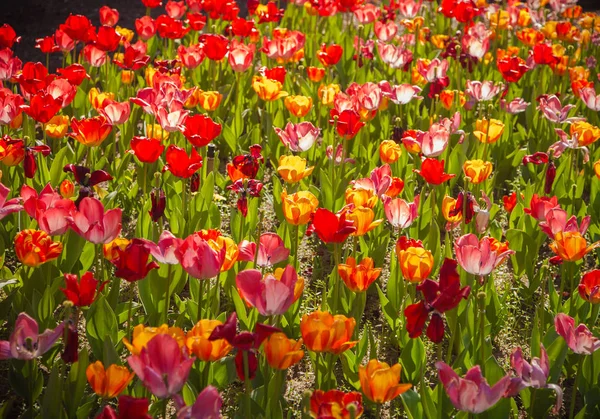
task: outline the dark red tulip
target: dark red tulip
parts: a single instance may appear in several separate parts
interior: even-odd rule
[[[148,399],[144,398],[136,398],[129,396],[123,395],[118,398],[118,412],[117,414],[110,405],[105,406],[101,412],[95,419],[153,419],[148,413],[149,405]]]
[[[158,263],[154,261],[149,262],[150,250],[145,240],[134,238],[127,247],[123,250],[116,248],[118,256],[114,259],[110,261],[117,267],[114,275],[119,278],[124,279],[129,282],[134,282],[145,278],[150,271],[159,267]]]
[[[545,164],[549,162],[549,157],[547,153],[541,152],[536,152],[535,154],[529,155],[524,156],[522,161],[523,165],[531,163],[536,165]]]
[[[546,172],[545,181],[545,187],[544,189],[546,194],[550,194],[552,190],[553,183],[555,179],[557,170],[555,165],[553,161],[550,161],[547,168]]]
[[[66,329],[65,336],[66,337],[65,342],[64,350],[61,354],[61,358],[65,363],[70,364],[74,363],[78,361],[78,356],[79,336],[76,324],[69,324]]]
[[[413,169],[413,171],[421,176],[428,183],[434,185],[438,185],[443,183],[455,177],[455,174],[448,174],[444,172],[444,160],[440,161],[434,158],[427,158],[422,161],[420,170]]]
[[[228,186],[227,189],[234,191],[238,196],[237,207],[241,214],[245,217],[247,216],[248,208],[247,204],[248,202],[248,197],[258,197],[263,187],[263,184],[255,179],[250,179],[244,178],[236,180],[233,184]]]
[[[25,153],[23,162],[24,166],[24,173],[26,177],[31,179],[34,177],[37,170],[37,166],[34,153],[42,153],[43,156],[48,156],[51,151],[50,147],[46,145],[41,145],[39,146],[29,147],[25,147]]]
[[[154,222],[158,222],[159,219],[164,216],[164,212],[166,207],[166,197],[165,193],[161,188],[151,190],[151,202],[152,204],[149,213],[151,217]]]
[[[261,153],[262,147],[257,144],[250,146],[250,153],[233,157],[232,163],[227,164],[227,172],[232,182],[242,179],[252,179],[256,177],[261,163],[265,161]]]
[[[465,223],[465,224],[469,224],[475,214],[474,207],[476,200],[470,192],[465,193],[460,191],[454,209],[449,211],[449,215],[453,217],[459,214],[461,214]]]
[[[79,280],[76,274],[64,274],[66,286],[66,288],[60,288],[60,289],[68,300],[78,307],[90,306],[95,300],[99,292],[101,292],[108,281],[103,281],[98,287],[99,281],[94,278],[92,272],[86,272]]]
[[[198,191],[200,186],[200,177],[198,173],[194,173],[191,178],[190,183],[190,191],[193,193]]]

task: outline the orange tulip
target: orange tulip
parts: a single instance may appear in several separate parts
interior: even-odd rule
[[[121,82],[126,85],[128,85],[132,83],[134,79],[135,75],[135,73],[133,71],[129,70],[122,70],[121,75]]]
[[[302,339],[296,341],[288,338],[284,333],[278,332],[270,335],[263,343],[263,348],[267,361],[271,367],[275,369],[284,370],[299,362],[304,357],[304,351],[300,349],[302,344]]]
[[[66,199],[69,199],[73,197],[75,193],[75,187],[73,183],[73,182],[68,179],[66,179],[61,182],[59,189],[61,196]]]
[[[381,161],[388,164],[394,163],[398,160],[402,153],[401,148],[399,144],[392,140],[385,140],[381,142],[379,149],[379,153]]]
[[[451,38],[447,35],[439,34],[435,34],[437,35],[432,35],[430,38],[430,42],[438,49],[445,49],[446,47],[447,41]]]
[[[340,92],[340,86],[337,84],[330,84],[326,85],[321,85],[318,90],[318,95],[319,99],[323,105],[329,106],[333,105],[336,94]]]
[[[357,266],[355,258],[348,256],[346,264],[338,264],[338,272],[341,278],[349,289],[354,292],[361,292],[366,291],[369,287],[379,276],[381,272],[381,268],[374,268],[373,258],[365,257]]]
[[[186,345],[190,353],[194,354],[201,360],[207,362],[214,362],[226,356],[231,351],[232,347],[225,339],[209,340],[210,335],[216,327],[224,324],[218,320],[210,320],[202,319],[186,334]]]
[[[285,98],[284,103],[289,112],[295,116],[299,118],[306,116],[311,109],[313,104],[312,98],[310,97],[298,95],[299,96],[289,96]]]
[[[579,146],[587,146],[591,144],[600,139],[600,128],[593,125],[585,121],[577,121],[570,125],[570,134],[573,136],[577,136],[577,139]]]
[[[374,208],[378,201],[378,197],[372,189],[360,189],[348,188],[345,193],[345,200],[346,204],[352,204],[357,207],[363,207]]]
[[[116,397],[125,389],[134,377],[134,373],[129,371],[126,367],[113,364],[106,369],[105,368],[101,361],[96,361],[95,363],[89,364],[86,370],[86,375],[88,382],[96,394],[101,397],[107,399]]]
[[[484,118],[476,121],[474,135],[480,142],[485,143],[493,143],[497,141],[502,135],[504,131],[504,125],[501,121],[496,119],[492,119],[488,120]]]
[[[295,226],[307,224],[310,220],[312,213],[314,213],[319,204],[318,200],[311,192],[305,191],[300,191],[290,195],[284,190],[281,196],[283,213],[287,222]]]
[[[307,68],[307,74],[309,79],[313,82],[320,82],[323,78],[325,75],[325,69],[323,68],[319,68],[310,66],[308,67]]]
[[[59,242],[54,242],[49,234],[43,231],[30,229],[19,231],[16,235],[14,241],[16,255],[20,262],[31,267],[36,267],[44,263],[58,258],[62,252],[63,244]]]
[[[357,230],[351,235],[356,236],[362,236],[366,234],[371,231],[382,223],[383,219],[374,220],[375,215],[373,209],[366,207],[356,207],[347,212],[347,219],[354,221],[354,226]]]
[[[420,247],[409,247],[405,250],[401,250],[398,255],[399,263],[403,277],[407,280],[413,283],[417,283],[421,282],[427,278],[433,269],[434,260],[431,252]]]
[[[258,95],[260,99],[267,101],[273,101],[288,95],[288,93],[282,90],[282,85],[280,82],[261,76],[254,76],[252,80],[252,86],[255,91]]]
[[[595,173],[598,179],[600,179],[600,160],[599,160],[595,162],[593,166],[594,170]]]
[[[392,177],[392,182],[385,194],[391,198],[393,198],[397,196],[397,195],[401,193],[404,187],[404,181],[401,179],[397,177]]]
[[[377,403],[384,403],[394,399],[401,394],[409,390],[413,384],[400,384],[401,372],[401,368],[400,364],[396,364],[390,367],[387,363],[373,359],[365,366],[359,366],[359,378],[362,390],[366,397],[370,400]]]
[[[441,103],[444,108],[448,110],[452,109],[455,104],[455,99],[457,93],[458,95],[458,104],[460,107],[464,106],[466,102],[466,98],[464,92],[460,91],[448,90],[443,90],[440,94],[439,98]]]
[[[0,162],[7,166],[15,166],[21,163],[25,156],[25,150],[23,141],[19,141],[12,143],[10,143],[0,137]]]
[[[463,171],[466,177],[471,183],[476,184],[482,183],[483,181],[487,180],[493,170],[493,166],[491,162],[475,159],[477,160],[470,160],[466,161],[463,165]]]
[[[550,249],[564,261],[577,261],[583,258],[586,254],[599,247],[600,247],[600,241],[594,243],[588,246],[585,238],[577,231],[570,231],[568,232],[559,232],[555,235],[554,240],[550,245]]]
[[[194,96],[198,100],[198,104],[206,111],[212,111],[216,110],[219,106],[222,100],[223,95],[217,91],[198,91],[197,96],[195,93]]]
[[[306,314],[302,317],[300,325],[301,333],[305,346],[310,350],[314,352],[327,352],[335,354],[339,354],[356,345],[357,341],[349,341],[352,337],[356,322],[354,318],[348,318],[343,315],[333,315],[328,312],[319,311],[315,311],[309,314]]]
[[[284,155],[279,158],[279,165],[277,169],[278,172],[285,182],[293,184],[298,182],[312,173],[315,167],[306,167],[306,159],[299,156],[286,156]]]
[[[82,144],[91,147],[99,146],[107,137],[112,130],[112,126],[103,115],[90,118],[78,120],[74,117],[71,121],[71,127],[73,133],[68,134],[73,138]]]
[[[178,327],[170,327],[166,324],[164,324],[159,327],[147,327],[141,324],[134,327],[133,332],[133,338],[131,343],[127,338],[123,338],[123,343],[133,355],[139,355],[142,349],[145,348],[149,341],[158,334],[168,334],[176,340],[180,347],[183,347],[186,343],[185,333]]]
[[[118,237],[108,243],[103,245],[103,252],[104,258],[111,262],[119,257],[119,249],[122,253],[128,247],[131,241],[125,238]]]
[[[56,115],[50,119],[48,123],[44,124],[44,130],[47,136],[51,138],[58,139],[63,138],[66,134],[68,130],[69,126],[69,117],[65,115]]]

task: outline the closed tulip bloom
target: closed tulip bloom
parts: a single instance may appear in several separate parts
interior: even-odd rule
[[[231,47],[228,56],[228,61],[233,71],[238,72],[243,72],[247,70],[252,65],[256,48],[254,44],[247,45],[236,40],[232,40]]]
[[[416,195],[412,203],[408,203],[401,198],[389,199],[385,199],[384,204],[384,210],[388,221],[396,228],[401,228],[399,229],[408,228],[418,216],[418,212],[420,195]]]
[[[103,398],[108,399],[116,397],[125,389],[135,376],[134,372],[131,372],[125,367],[114,364],[110,365],[106,370],[101,361],[96,361],[95,363],[89,364],[86,370],[86,376],[92,390],[99,396]]]
[[[306,116],[311,109],[313,103],[311,97],[303,96],[287,96],[284,101],[285,106],[291,114],[299,118]]]
[[[292,151],[295,152],[307,151],[314,145],[319,135],[319,129],[314,126],[311,122],[306,121],[298,124],[293,124],[292,122],[288,122],[284,130],[278,127],[274,127],[275,132],[279,137],[282,143]]]
[[[306,167],[306,159],[299,156],[286,156],[284,155],[279,158],[279,164],[277,171],[286,183],[296,183],[313,173],[314,167]]]
[[[373,359],[365,366],[359,366],[359,378],[362,390],[366,397],[370,400],[377,403],[384,403],[394,399],[401,394],[409,390],[413,384],[400,384],[401,374],[401,368],[400,364],[396,364],[390,367],[387,363]]]
[[[225,248],[216,249],[198,233],[194,233],[186,238],[174,253],[185,271],[194,278],[201,279],[208,279],[216,277],[219,273],[222,265],[225,258],[226,252]]]
[[[453,224],[459,223],[462,219],[462,211],[457,211],[456,215],[452,215],[456,208],[457,203],[457,199],[451,197],[446,195],[443,199],[442,204],[442,213],[447,222]]]
[[[94,198],[87,197],[82,199],[79,205],[79,211],[73,215],[72,228],[78,235],[95,244],[108,243],[115,239],[119,234],[121,230],[121,226],[122,210],[118,208],[105,211],[104,207],[100,201]]]
[[[59,189],[61,196],[65,199],[69,199],[73,197],[75,192],[75,187],[72,181],[66,179],[61,182]]]
[[[337,84],[330,84],[326,85],[321,85],[318,90],[318,96],[320,100],[322,105],[330,106],[333,105],[336,96],[340,91],[340,86]]]
[[[169,171],[175,176],[184,179],[188,179],[202,167],[202,158],[198,153],[195,148],[192,148],[190,156],[184,149],[171,144],[167,148],[165,159],[167,164],[163,167],[163,171]]]
[[[324,68],[320,68],[309,66],[307,68],[307,75],[309,79],[313,82],[319,82],[324,78],[325,74],[325,70]]]
[[[444,362],[438,361],[436,364],[441,382],[454,407],[459,410],[477,414],[485,411],[492,407],[503,397],[511,382],[511,378],[507,376],[502,377],[493,387],[490,387],[486,380],[482,375],[480,366],[474,366],[467,372],[464,378],[460,377]]]
[[[282,90],[282,85],[280,82],[272,80],[266,77],[260,76],[254,76],[252,80],[252,86],[255,91],[258,95],[260,99],[267,101],[273,101],[288,95],[288,93]]]
[[[581,279],[578,288],[579,293],[582,298],[587,301],[593,304],[600,304],[600,269],[596,269],[586,273]]]
[[[186,382],[190,371],[195,359],[188,356],[186,348],[181,348],[175,339],[168,335],[161,334],[152,338],[142,350],[139,355],[131,355],[127,359],[129,365],[147,389],[158,398],[166,398],[179,393]]]
[[[353,187],[346,190],[345,195],[345,200],[346,204],[351,204],[357,207],[363,207],[374,208],[379,201],[378,197],[373,189],[366,189]]]
[[[493,119],[487,120],[489,119],[483,118],[485,119],[478,119],[475,125],[475,129],[473,132],[474,136],[482,143],[495,143],[502,135],[504,131],[504,125],[501,120]]]
[[[328,312],[318,311],[303,315],[300,324],[301,334],[305,345],[308,349],[314,352],[326,352],[335,354],[339,354],[356,345],[357,341],[351,341],[356,322],[354,318],[348,318],[343,315],[333,315]]]
[[[164,147],[158,139],[136,136],[131,139],[130,145],[131,149],[129,152],[135,155],[138,160],[143,163],[153,163],[157,161],[164,151]]]
[[[51,138],[58,139],[63,138],[66,134],[68,130],[69,126],[69,117],[65,115],[54,115],[44,126],[44,130],[47,136]]]
[[[169,327],[166,323],[158,327],[148,327],[141,324],[133,327],[133,337],[131,343],[127,338],[123,338],[123,343],[133,355],[139,355],[144,347],[145,348],[150,340],[154,337],[160,334],[166,334],[175,339],[180,347],[183,347],[186,343],[186,337],[184,332],[178,327]]]
[[[480,160],[467,160],[463,165],[463,171],[466,177],[471,183],[476,184],[482,183],[483,181],[487,180],[493,170],[493,166],[491,162]]]
[[[551,250],[564,261],[577,261],[583,258],[588,253],[600,247],[600,241],[594,243],[588,246],[586,239],[582,235],[579,231],[558,231],[554,237],[554,241],[550,245]]]
[[[379,276],[381,272],[381,268],[374,268],[374,263],[372,258],[367,257],[361,260],[358,266],[354,257],[348,257],[345,264],[338,264],[338,272],[341,278],[349,289],[354,292],[361,292],[366,291],[369,287]]]
[[[289,264],[284,271],[280,279],[275,278],[272,274],[268,274],[263,277],[261,271],[254,269],[245,270],[239,273],[236,277],[236,285],[243,297],[249,304],[257,309],[260,314],[265,316],[278,315],[285,313],[294,301],[294,293],[295,287],[298,277],[294,268]]]
[[[316,210],[319,204],[318,200],[311,192],[305,191],[300,191],[290,195],[284,190],[281,196],[283,213],[286,220],[289,224],[297,226],[307,224],[310,220],[312,215]]]
[[[197,97],[199,106],[203,108],[206,111],[212,111],[216,110],[219,106],[222,100],[222,94],[217,91],[201,91],[197,90]]]
[[[408,248],[399,252],[398,257],[400,267],[403,277],[407,280],[413,283],[417,283],[421,282],[427,278],[433,269],[434,260],[431,252],[421,247],[408,247]]]
[[[49,234],[40,230],[25,229],[18,232],[14,239],[15,251],[17,257],[22,264],[32,267],[35,267],[58,258],[62,252],[63,248],[63,244],[59,242],[54,242]]]
[[[304,351],[300,349],[302,345],[302,339],[296,341],[288,338],[284,333],[277,332],[270,335],[263,341],[263,348],[267,361],[271,367],[275,369],[284,370],[299,362],[304,357]]]
[[[594,336],[585,324],[581,324],[575,327],[575,322],[573,318],[563,313],[556,314],[554,321],[556,332],[566,341],[567,345],[574,353],[582,355],[593,355],[594,352],[600,349],[600,339]]]
[[[78,120],[74,118],[71,121],[71,128],[73,132],[68,134],[73,138],[82,144],[91,147],[99,146],[107,137],[112,130],[112,126],[104,116],[98,116],[90,118]]]
[[[352,234],[354,236],[362,236],[366,234],[371,231],[382,223],[383,219],[374,220],[375,215],[374,211],[370,208],[366,207],[356,207],[347,212],[347,219],[353,221],[356,229]]]
[[[401,148],[399,144],[392,140],[384,140],[380,145],[379,149],[379,153],[381,161],[388,164],[394,163],[398,160],[402,153]]]
[[[213,362],[223,358],[231,351],[232,346],[224,339],[209,340],[210,335],[217,326],[224,324],[218,320],[210,320],[202,319],[186,334],[186,345],[190,353],[195,355],[201,360],[207,362]]]

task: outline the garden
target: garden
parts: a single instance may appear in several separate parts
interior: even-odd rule
[[[536,0],[489,3],[484,0],[331,0],[249,1],[243,11],[234,0],[140,0],[147,12],[124,27],[118,10],[105,5],[93,16],[75,9],[53,32],[24,46],[18,26],[0,25],[0,361],[0,417],[79,419],[218,418],[600,418],[600,113],[600,16],[569,0]],[[15,48],[39,49],[40,61],[20,59]]]

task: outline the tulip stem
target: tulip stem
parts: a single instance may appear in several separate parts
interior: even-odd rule
[[[480,283],[480,291],[477,296],[479,299],[480,323],[481,355],[481,368],[483,374],[485,370],[485,360],[486,362],[485,355],[485,294],[483,290],[484,285]]]
[[[203,304],[205,289],[205,284],[206,280],[200,280],[199,294],[198,299],[198,306],[197,321],[200,321],[202,318],[202,314]]]
[[[182,192],[181,196],[182,200],[182,215],[184,226],[184,233],[187,226],[186,224],[187,222],[186,218],[187,216],[187,184],[186,179],[182,179]]]
[[[167,411],[168,403],[168,399],[166,399],[164,400],[163,409],[163,418],[166,419],[167,419]]]
[[[249,376],[249,367],[248,352],[244,350],[242,351],[243,358],[244,381],[245,385],[245,413],[244,417],[248,418],[252,417],[251,414],[251,384]]]
[[[132,315],[133,297],[135,293],[135,286],[136,282],[133,282],[130,288],[130,295],[128,311],[128,318],[127,335],[125,336],[131,336],[132,324]],[[133,342],[133,338],[131,337],[131,338]]]
[[[569,418],[570,419],[572,419],[574,416],[575,407],[577,395],[577,391],[579,375],[583,365],[584,357],[583,355],[579,355],[579,358],[577,370],[573,384],[570,403]]]
[[[340,279],[339,277],[338,268],[337,268],[340,263],[340,252],[338,243],[334,243],[334,281],[333,288],[334,286],[333,293],[332,314],[334,315],[337,313],[339,296],[339,283]]]
[[[298,252],[299,242],[299,225],[295,225],[294,245],[294,268],[297,273],[299,266],[299,256]]]
[[[165,309],[164,322],[166,324],[168,324],[168,314],[170,302],[170,291],[172,271],[172,265],[168,263],[167,278],[166,284],[165,299],[165,306],[164,311]]]

